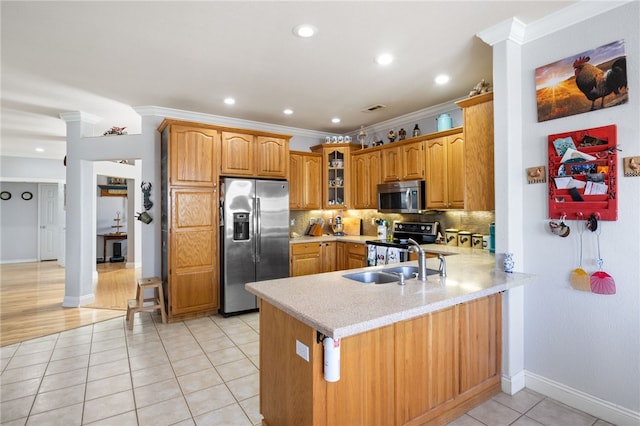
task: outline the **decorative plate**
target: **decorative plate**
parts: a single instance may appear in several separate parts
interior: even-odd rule
[[[1,192],[0,193],[0,199],[5,200],[9,200],[12,196],[13,195],[9,192],[7,191],[3,191]]]
[[[21,194],[21,198],[24,200],[31,200],[33,198],[33,194],[31,192],[27,191],[26,191]]]

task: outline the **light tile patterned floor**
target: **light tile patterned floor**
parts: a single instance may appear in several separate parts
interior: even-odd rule
[[[259,316],[255,313],[228,318],[216,316],[169,324],[158,323],[159,318],[148,313],[136,315],[133,331],[127,331],[123,317],[0,348],[0,422],[3,426],[24,425],[155,425],[261,425],[259,410],[258,346]],[[608,425],[606,423],[525,389],[514,396],[501,394],[449,424],[454,426],[503,425]]]

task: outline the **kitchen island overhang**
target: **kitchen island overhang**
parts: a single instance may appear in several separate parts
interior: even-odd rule
[[[409,278],[403,287],[396,283],[374,284],[365,284],[343,277],[345,271],[279,279],[246,284],[247,290],[328,337],[339,339],[416,317],[472,300],[521,286],[535,280],[535,275],[515,272],[507,273],[495,267],[495,256],[481,251],[442,246],[424,245],[425,251],[429,253],[447,255],[447,276],[430,275],[425,282]],[[395,265],[351,269],[349,272],[380,270]],[[427,267],[437,269],[438,259],[427,259]],[[402,265],[415,266],[417,261],[402,263]]]

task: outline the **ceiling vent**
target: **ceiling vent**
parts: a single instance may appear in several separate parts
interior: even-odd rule
[[[364,112],[372,112],[381,109],[385,108],[387,106],[380,104],[377,104],[366,107],[363,111]]]

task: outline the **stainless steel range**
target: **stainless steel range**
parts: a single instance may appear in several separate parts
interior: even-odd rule
[[[409,261],[409,256],[408,249],[410,245],[407,240],[410,238],[421,244],[431,244],[436,242],[438,234],[439,222],[394,222],[393,227],[393,240],[370,240],[366,241],[368,249],[368,264],[370,266]]]

